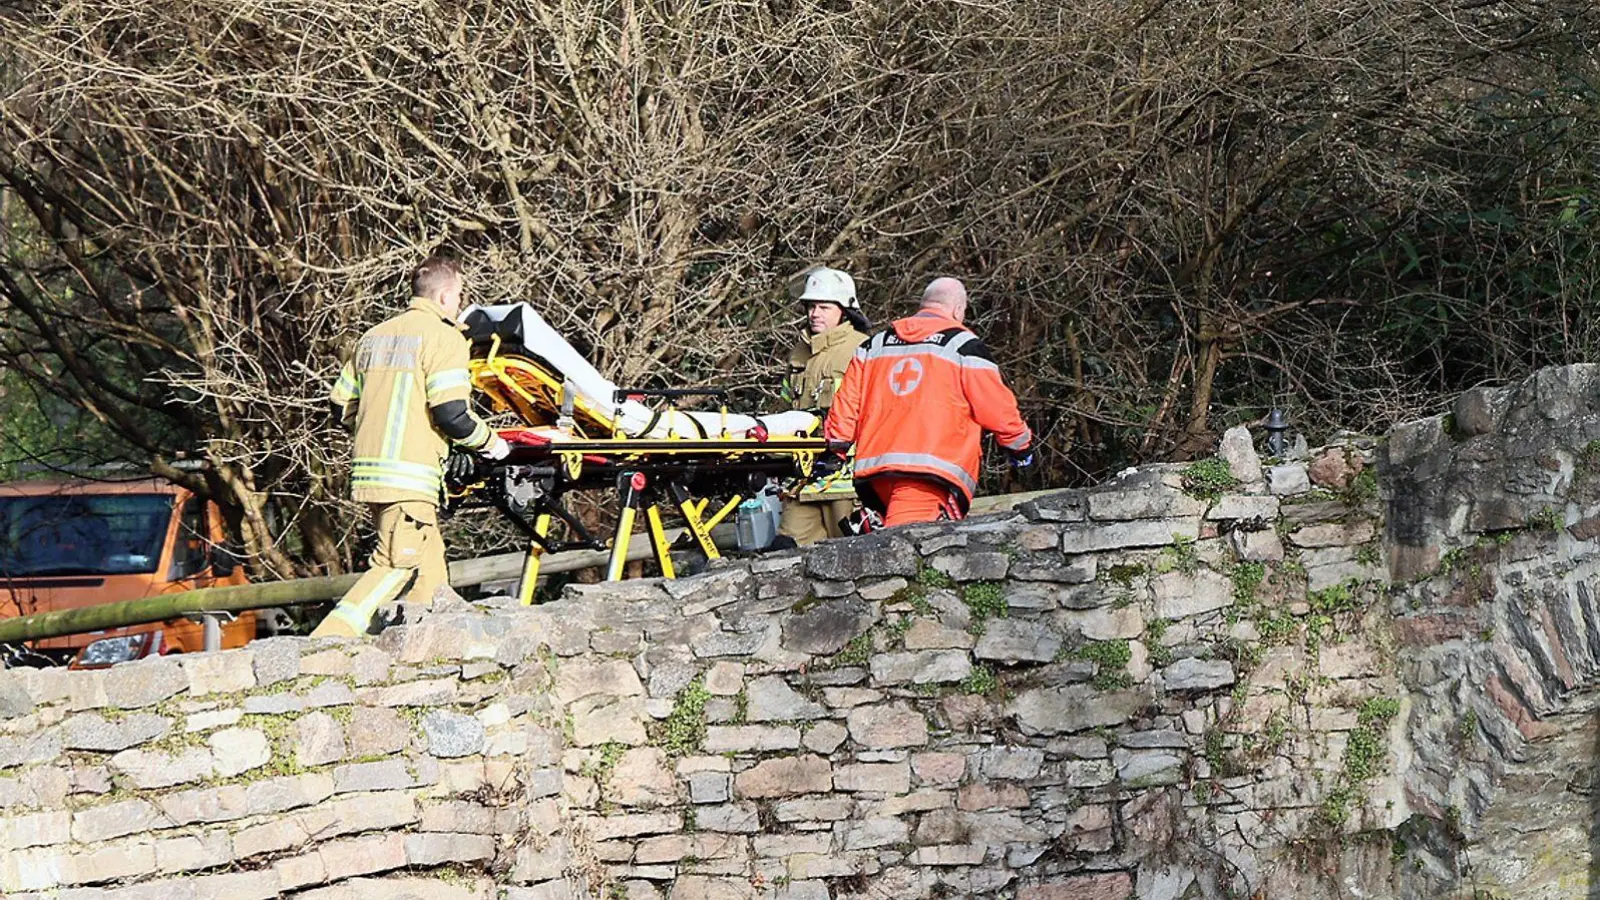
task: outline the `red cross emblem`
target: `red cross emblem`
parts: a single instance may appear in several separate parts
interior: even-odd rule
[[[888,378],[891,391],[898,396],[906,396],[918,389],[924,373],[922,364],[914,358],[909,358],[900,359],[891,370]]]

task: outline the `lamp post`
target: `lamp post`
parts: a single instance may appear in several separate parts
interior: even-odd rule
[[[1270,410],[1265,425],[1268,434],[1267,445],[1270,456],[1281,457],[1285,451],[1286,443],[1285,437],[1289,426],[1288,416],[1280,409],[1275,407]]]

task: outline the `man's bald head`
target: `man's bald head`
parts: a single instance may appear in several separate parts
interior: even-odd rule
[[[920,304],[922,308],[943,312],[958,322],[963,322],[968,304],[968,296],[965,287],[959,280],[949,277],[940,277],[932,281],[924,290]]]

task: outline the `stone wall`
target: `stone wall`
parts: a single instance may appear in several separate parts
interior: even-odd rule
[[[1550,588],[1590,553],[1594,508],[1572,491],[1582,469],[1548,391],[1536,385],[1459,410],[1452,425],[1408,425],[1387,442],[1350,440],[1299,461],[1262,467],[1243,432],[1231,432],[1215,461],[1138,469],[1096,489],[1055,494],[1007,514],[826,543],[809,551],[728,564],[692,578],[570,588],[560,601],[531,609],[492,604],[431,611],[366,643],[280,638],[217,654],[141,662],[102,672],[8,671],[0,675],[0,885],[7,897],[200,897],[823,898],[978,896],[1035,900],[1221,897],[1439,896],[1478,884],[1471,866],[1511,783],[1519,793],[1558,766],[1548,758],[1558,716],[1581,718],[1580,694],[1600,652],[1588,590]],[[1526,484],[1525,506],[1494,502]],[[1526,839],[1506,859],[1538,855]]]

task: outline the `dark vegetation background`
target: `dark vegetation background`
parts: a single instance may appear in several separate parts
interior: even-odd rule
[[[1597,8],[1586,0],[1332,0],[1318,3],[1127,0],[837,0],[553,0],[549,2],[201,0],[0,1],[0,478],[28,462],[58,465],[122,459],[201,488],[225,506],[258,571],[282,575],[348,567],[360,517],[342,501],[346,442],[322,419],[322,397],[344,343],[405,301],[401,277],[424,253],[445,248],[469,262],[471,300],[531,300],[620,383],[739,385],[745,405],[774,404],[780,355],[800,326],[784,280],[814,261],[850,269],[875,321],[905,313],[929,277],[954,273],[973,289],[975,328],[997,352],[1044,442],[1041,464],[1019,480],[995,466],[988,490],[1084,483],[1136,462],[1209,454],[1220,430],[1281,405],[1314,441],[1338,426],[1370,433],[1433,408],[1462,388],[1596,355]]]

